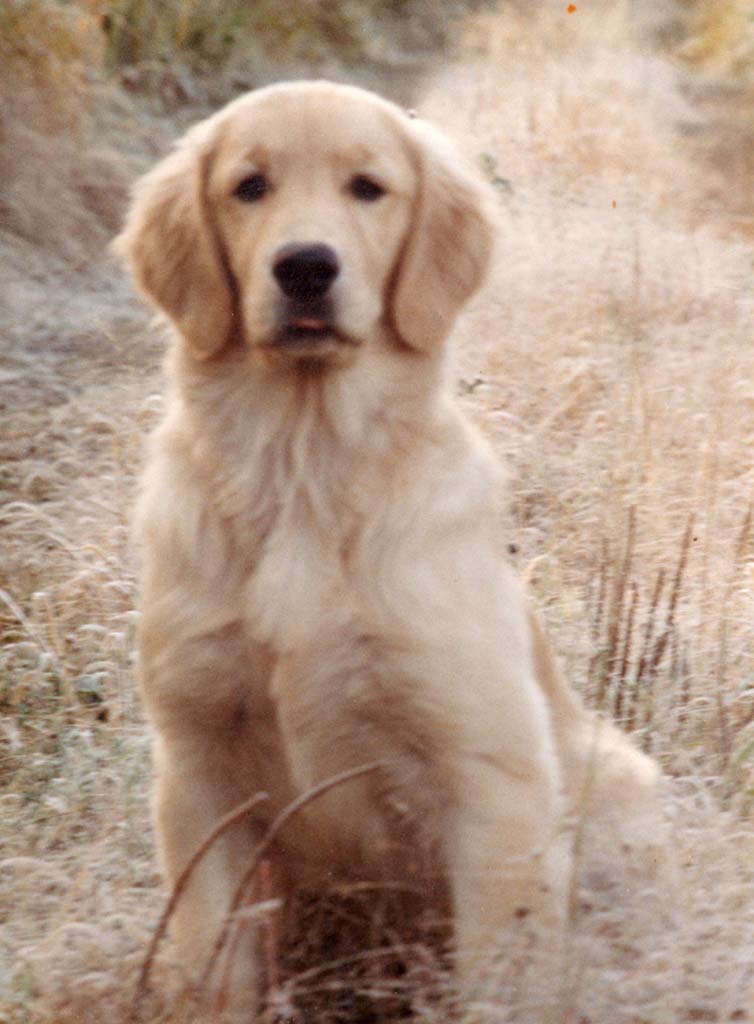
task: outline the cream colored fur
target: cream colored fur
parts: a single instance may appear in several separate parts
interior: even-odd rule
[[[458,953],[459,986],[470,999],[506,928],[525,917],[555,936],[564,917],[569,865],[563,818],[591,772],[594,806],[628,808],[649,798],[657,771],[614,728],[600,725],[561,680],[507,560],[499,519],[502,475],[487,445],[462,416],[446,379],[446,339],[456,315],[484,278],[493,243],[493,220],[485,187],[432,129],[369,93],[325,82],[273,86],[241,98],[191,131],[172,154],[139,183],[120,245],[144,294],[174,322],[168,412],[154,439],[137,520],[145,554],[140,650],[142,686],[157,739],[156,821],[165,871],[172,882],[218,818],[257,790],[271,794],[258,818],[225,837],[196,872],[178,907],[173,932],[185,962],[201,970],[253,848],[273,814],[311,786],[343,770],[379,759],[385,767],[318,800],[284,832],[274,854],[282,894],[303,881],[338,875],[390,879],[413,871],[431,900],[447,885]],[[341,337],[300,353],[275,346],[282,305],[271,265],[280,247],[293,242],[330,244],[342,264],[331,294]],[[232,966],[231,1002],[240,1012],[255,1004],[254,942],[250,931]],[[258,202],[243,202],[233,193],[238,182],[261,167],[272,186]],[[366,203],[348,191],[354,174],[367,174],[384,186],[385,196]]]

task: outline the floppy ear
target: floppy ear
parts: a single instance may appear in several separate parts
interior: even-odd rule
[[[418,350],[428,350],[444,340],[464,304],[481,285],[491,260],[494,238],[492,205],[483,185],[427,126],[413,121],[409,127],[419,179],[417,204],[407,243],[399,265],[393,295],[393,321],[401,338],[411,347]]]
[[[123,231],[115,243],[115,249],[126,257],[139,288],[149,300],[169,316],[198,359],[208,359],[222,348],[229,339],[234,311],[232,287],[221,258],[219,243],[212,228],[205,192],[208,156],[202,150],[197,132],[191,132],[172,153],[136,184],[131,207]]]

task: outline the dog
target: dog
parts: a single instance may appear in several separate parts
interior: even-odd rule
[[[173,915],[174,936],[183,961],[201,973],[252,855],[276,814],[323,781],[363,765],[377,766],[313,799],[276,837],[271,855],[283,898],[306,882],[345,875],[370,879],[413,878],[431,900],[444,891],[451,916],[460,998],[473,1001],[506,931],[526,920],[554,938],[564,923],[571,866],[564,820],[587,786],[595,804],[628,812],[652,799],[658,769],[614,728],[589,713],[562,679],[512,567],[499,517],[505,491],[500,467],[487,444],[458,408],[448,376],[448,337],[459,313],[483,282],[494,251],[496,212],[491,190],[436,129],[368,91],[325,82],[275,84],[242,96],[189,131],[172,153],[139,182],[118,244],[142,293],[172,324],[167,413],[154,437],[136,519],[145,557],[139,645],[141,685],[156,738],[156,817],[163,868],[173,886],[202,840],[222,816],[259,790],[269,795],[247,819],[223,833],[194,870]],[[253,927],[246,928],[224,970],[231,1009],[251,1014],[257,1002]]]

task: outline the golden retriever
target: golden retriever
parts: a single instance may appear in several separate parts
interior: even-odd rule
[[[144,295],[173,322],[168,413],[155,436],[137,519],[146,555],[139,659],[144,696],[157,736],[156,816],[164,869],[173,883],[216,820],[257,790],[270,794],[252,818],[225,834],[196,869],[175,913],[174,933],[181,956],[198,970],[205,963],[253,850],[275,813],[316,784],[349,768],[376,761],[382,766],[314,800],[280,835],[273,853],[280,892],[342,872],[369,879],[414,878],[432,900],[445,885],[454,932],[459,991],[471,1000],[506,929],[526,919],[555,937],[564,918],[570,867],[563,818],[595,763],[595,805],[638,806],[653,790],[656,768],[611,726],[601,726],[561,681],[507,558],[500,524],[501,474],[490,449],[458,409],[447,374],[447,339],[458,313],[482,282],[494,247],[494,214],[487,188],[434,129],[384,100],[355,87],[319,82],[274,85],[241,97],[190,131],[169,156],[139,182],[119,244]],[[232,1007],[247,1013],[255,1001],[254,938],[250,927],[226,972]]]

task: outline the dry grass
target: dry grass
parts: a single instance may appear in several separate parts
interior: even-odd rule
[[[687,35],[677,52],[682,59],[711,72],[740,76],[751,81],[754,76],[754,4],[749,0],[718,0],[713,4],[700,0],[692,0],[688,4]]]
[[[513,30],[505,18],[495,24],[502,37],[479,67],[440,83],[427,99],[428,110],[457,130],[495,173],[504,210],[498,274],[464,327],[461,366],[469,403],[515,471],[514,510],[522,567],[530,563],[535,587],[550,610],[573,674],[586,681],[595,641],[610,666],[623,656],[630,621],[639,655],[660,571],[666,578],[655,628],[670,631],[661,664],[661,691],[678,711],[666,688],[683,669],[699,731],[696,745],[708,755],[721,737],[702,722],[709,701],[739,725],[751,717],[749,638],[752,538],[748,519],[752,494],[751,421],[754,399],[754,355],[750,346],[752,252],[719,202],[709,200],[706,172],[692,161],[677,128],[694,116],[670,67],[657,57],[635,55],[621,26],[578,24],[563,13],[560,24],[527,38],[524,21]],[[682,549],[685,567],[675,597],[670,596]],[[510,39],[514,33],[529,41],[511,57]],[[665,742],[656,728],[651,741],[660,750]],[[742,742],[734,725],[726,743]],[[563,34],[554,58],[553,35]]]
[[[683,73],[642,44],[622,3],[595,11],[584,1],[572,15],[548,0],[531,16],[509,5],[472,36],[477,58],[437,78],[421,104],[478,157],[500,194],[502,229],[499,263],[489,288],[460,327],[459,386],[464,402],[511,467],[512,540],[575,686],[636,729],[638,739],[660,757],[669,777],[663,805],[673,843],[653,871],[617,849],[609,834],[586,835],[565,963],[554,977],[559,1024],[676,1024],[754,1020],[754,829],[754,698],[750,642],[754,595],[752,528],[754,373],[751,270],[754,249],[710,164],[697,161],[694,140],[707,124],[686,91]],[[36,306],[8,328],[17,345],[2,377],[0,624],[0,1023],[5,1024],[126,1024],[149,941],[165,904],[154,857],[148,810],[149,741],[133,686],[133,639],[136,565],[128,540],[128,519],[143,437],[158,413],[157,343],[128,299],[98,271],[78,278],[69,276],[31,291]],[[270,919],[265,957],[271,1018],[362,1023],[402,1019],[409,1005],[424,1024],[447,1022],[446,959],[435,923],[421,921],[409,936],[395,926],[389,891],[374,901],[352,886],[321,901],[301,901],[298,938],[281,949],[274,903],[261,891]],[[168,943],[155,957],[141,1020],[169,1024],[193,1019]],[[538,1024],[526,1008],[536,986],[532,964],[499,979],[499,1021]],[[89,261],[98,262],[105,232],[101,217],[83,245]],[[31,239],[16,231],[10,238],[27,254]],[[53,242],[55,267],[68,256]]]

